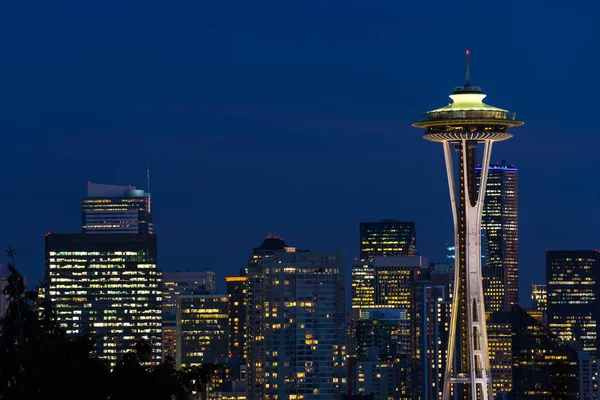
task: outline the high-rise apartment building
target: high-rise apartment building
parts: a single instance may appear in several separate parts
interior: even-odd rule
[[[82,215],[82,232],[89,234],[111,234],[115,233],[140,234],[154,233],[154,227],[150,194],[131,186],[126,186],[99,184],[89,182],[87,197],[82,199],[81,211]]]
[[[215,292],[215,272],[205,271],[177,270],[170,272],[163,272],[161,288],[163,302],[162,303],[162,355],[164,361],[168,357],[176,358],[177,320],[177,301],[180,296],[187,293],[200,292],[207,294],[211,294]]]
[[[396,220],[384,220],[377,222],[359,222],[360,238],[360,261],[366,261],[371,260],[377,256],[381,256],[402,255],[407,256],[416,254],[416,232],[414,222],[403,222]]]
[[[582,350],[588,352],[592,358],[598,358],[600,354],[599,340],[600,336],[600,301],[597,296],[600,291],[600,250],[584,250],[582,251],[546,251],[547,307],[547,323],[551,331],[578,350]]]
[[[242,364],[246,364],[246,344],[247,334],[246,329],[247,307],[247,278],[244,276],[231,276],[226,278],[226,284],[227,294],[229,301],[229,357],[235,359]]]
[[[443,282],[434,282],[430,280],[419,280],[415,282],[412,294],[413,311],[411,327],[412,331],[412,392],[415,399],[428,400],[438,400],[442,394],[445,367],[447,352],[451,302],[448,293],[448,285]]]
[[[341,253],[321,253],[296,251],[292,248],[287,248],[282,251],[274,251],[267,257],[254,258],[248,269],[248,391],[248,398],[252,400],[277,399],[338,399],[345,388],[345,371],[343,363],[345,340],[345,316],[344,277],[345,255]]]
[[[161,297],[160,286],[161,274],[157,267],[156,248],[156,234],[124,234],[102,235],[72,234],[46,234],[46,296],[51,301],[59,323],[66,331],[67,335],[81,335],[87,332],[95,339],[93,354],[108,362],[111,367],[115,366],[121,353],[131,350],[139,340],[144,339],[153,347],[151,363],[156,364],[161,360]]]
[[[229,302],[227,295],[211,294],[196,294],[192,293],[180,295],[177,300],[177,320],[176,365],[178,369],[192,366],[215,363],[217,359],[226,358],[229,352],[228,318]]]
[[[491,312],[509,308],[513,305],[518,304],[518,264],[519,260],[518,233],[518,169],[504,162],[489,166],[481,226],[484,232],[484,238],[483,245],[485,253],[485,262],[483,270],[486,307],[486,311]],[[476,170],[479,184],[482,169],[480,165]]]

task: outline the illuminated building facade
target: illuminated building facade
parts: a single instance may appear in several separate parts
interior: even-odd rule
[[[509,309],[513,305],[518,304],[518,259],[519,255],[518,238],[518,169],[511,165],[508,165],[504,162],[489,166],[481,226],[484,232],[485,265],[483,273],[488,282],[488,290],[484,287],[487,312],[497,311],[501,309]],[[482,167],[476,168],[479,183],[481,175]],[[497,302],[498,291],[500,291],[501,304]]]
[[[373,261],[365,261],[361,262],[355,261],[351,267],[351,307],[359,309],[364,308],[371,308],[375,307],[375,267]]]
[[[161,288],[163,301],[162,306],[162,351],[163,361],[169,356],[176,360],[177,316],[177,300],[180,295],[187,293],[201,291],[208,294],[215,292],[215,273],[208,271],[194,272],[187,270],[178,270],[170,272],[163,272]]]
[[[154,228],[150,194],[131,186],[108,185],[102,184],[88,183],[88,196],[82,199],[82,232],[89,234],[146,234],[154,232]]]
[[[447,352],[451,302],[448,295],[448,285],[441,282],[434,283],[430,280],[420,280],[415,282],[413,293],[413,315],[411,327],[412,331],[412,392],[415,398],[423,400],[440,400],[442,393]]]
[[[229,300],[229,357],[238,360],[241,364],[245,364],[246,360],[246,342],[247,334],[246,329],[247,307],[247,278],[244,276],[232,276],[226,278],[227,295]]]
[[[248,399],[338,399],[345,388],[344,347],[346,338],[344,284],[345,254],[339,253],[296,252],[293,248],[288,248],[269,257],[263,257],[248,269]]]
[[[532,307],[537,310],[543,311],[547,311],[547,286],[544,284],[532,284]]]
[[[483,147],[481,165],[490,165],[492,143],[512,138],[508,128],[522,125],[509,111],[486,105],[483,101],[486,96],[479,87],[471,86],[467,53],[467,70],[465,86],[456,88],[450,97],[454,101],[447,106],[424,113],[421,121],[412,125],[426,130],[424,139],[443,144],[454,224],[456,255],[455,281],[448,351],[448,359],[457,362],[447,362],[444,381],[443,399],[448,400],[452,395],[471,400],[492,399],[492,387],[485,320],[483,281],[481,262],[481,238],[483,210],[486,190],[477,190],[478,184],[485,189],[487,184],[488,168],[476,170],[478,147]]]
[[[579,350],[587,351],[593,359],[600,356],[598,341],[599,337],[600,302],[598,298],[600,291],[600,250],[585,250],[583,251],[546,251],[547,306],[547,320],[549,329],[563,340]]]
[[[403,393],[401,388],[406,383],[406,377],[401,369],[394,363],[377,361],[375,356],[373,360],[358,361],[356,365],[357,377],[357,394],[367,394],[371,396],[370,398],[376,400],[408,400],[413,398],[405,392]]]
[[[504,398],[512,389],[513,378],[512,337],[512,327],[509,320],[494,320],[493,315],[487,319],[487,328],[489,352],[493,387],[494,398]]]
[[[210,363],[214,363],[218,358],[226,358],[229,352],[228,321],[228,315],[229,301],[227,296],[215,294],[185,294],[178,297],[177,302],[177,320],[176,361],[177,369]]]
[[[579,387],[578,382],[578,355],[576,351],[567,345],[547,328],[539,323],[524,310],[518,306],[513,306],[510,311],[502,311],[492,314],[488,323],[500,333],[506,329],[502,327],[509,325],[512,331],[512,341],[510,346],[512,350],[512,389],[508,394],[507,398],[516,400],[525,399],[539,400],[546,399],[577,399]],[[507,333],[500,335],[504,337]]]
[[[59,323],[69,336],[78,336],[88,332],[95,341],[93,353],[114,367],[122,353],[131,350],[139,340],[144,339],[153,347],[151,364],[157,364],[161,358],[161,295],[160,288],[161,272],[157,269],[156,250],[156,235],[123,234],[105,235],[70,234],[47,234],[46,239],[46,277],[47,281],[46,296],[51,301]]]
[[[410,311],[411,298],[410,298],[412,283],[419,278],[421,271],[429,269],[429,264],[426,257],[420,256],[397,256],[374,257],[371,261],[355,262],[352,266],[351,276],[352,296],[352,308],[400,308]]]
[[[587,352],[578,352],[579,358],[579,371],[578,375],[579,379],[579,400],[596,400],[600,399],[600,360],[591,358]]]
[[[283,238],[267,236],[261,245],[253,250],[253,254],[249,261],[246,273],[247,278],[248,312],[246,321],[247,325],[247,342],[246,342],[248,393],[250,399],[263,400],[265,387],[265,367],[264,358],[267,350],[265,341],[266,311],[265,301],[266,291],[266,283],[265,270],[263,264],[265,260],[276,257],[281,252],[296,250],[287,246]]]
[[[381,256],[402,255],[406,256],[416,254],[416,232],[414,222],[403,222],[396,220],[384,220],[377,222],[363,222],[359,223],[360,237],[360,261],[366,261],[371,260],[377,256]]]
[[[373,393],[377,399],[387,395],[391,396],[395,399],[409,399],[410,354],[410,322],[404,309],[378,309],[361,309],[355,327],[358,367],[352,380],[355,387],[351,389],[357,393]],[[371,392],[370,389],[378,389],[378,392]]]

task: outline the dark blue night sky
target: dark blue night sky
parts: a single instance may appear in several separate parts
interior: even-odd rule
[[[358,254],[358,222],[386,218],[416,221],[419,250],[432,260],[443,260],[445,243],[452,238],[452,222],[441,146],[422,140],[422,132],[410,126],[423,111],[445,105],[454,86],[463,85],[464,49],[472,49],[472,83],[483,87],[489,104],[516,111],[525,126],[514,130],[515,139],[495,145],[492,159],[515,164],[520,170],[520,249],[521,299],[528,302],[531,282],[544,282],[545,249],[582,249],[599,247],[598,179],[600,138],[597,126],[600,60],[597,49],[599,4],[593,2],[523,1],[491,2],[301,1],[259,2],[157,2],[73,1],[61,2],[4,2],[0,7],[0,188],[0,246],[16,246],[18,265],[33,285],[42,278],[44,267],[44,233],[80,231],[80,198],[85,195],[87,182],[145,185],[146,166],[150,162],[160,265],[165,270],[183,268],[216,270],[220,277],[237,272],[268,231],[281,233],[289,245],[316,250],[347,250],[349,258]]]

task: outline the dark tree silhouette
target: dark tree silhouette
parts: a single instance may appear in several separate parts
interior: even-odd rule
[[[15,267],[14,259],[15,251],[9,248],[8,253],[10,261],[7,266],[10,273],[5,291],[8,301],[8,310],[0,322],[0,400],[134,400],[189,400],[189,384],[184,373],[176,371],[173,359],[169,358],[162,364],[153,369],[147,368],[153,348],[145,341],[138,342],[133,350],[124,354],[113,372],[109,373],[102,361],[90,355],[94,344],[88,335],[70,339],[58,322],[50,301],[38,301],[38,290],[26,293],[24,280]]]
[[[25,292],[25,284],[23,278],[15,267],[14,260],[15,251],[9,247],[8,253],[10,261],[7,267],[10,273],[5,291],[8,301],[7,312],[0,322],[0,400],[6,400],[72,400],[84,398],[94,400],[106,399],[105,381],[108,377],[108,373],[100,361],[88,355],[92,344],[87,336],[71,340],[66,338],[64,331],[59,326],[49,303],[37,303],[37,292]]]

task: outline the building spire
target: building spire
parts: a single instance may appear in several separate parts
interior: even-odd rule
[[[470,85],[470,71],[469,58],[470,52],[467,48],[466,53],[466,76],[465,87],[471,86]]]

